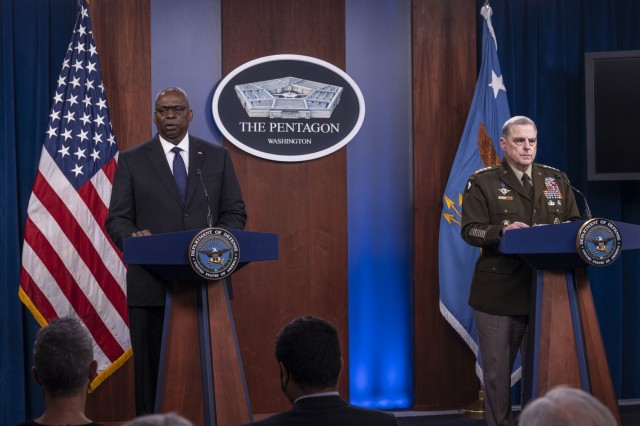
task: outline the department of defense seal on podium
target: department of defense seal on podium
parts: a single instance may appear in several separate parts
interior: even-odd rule
[[[589,265],[594,266],[607,266],[616,260],[621,253],[622,244],[620,232],[615,224],[610,220],[598,218],[594,218],[587,221],[583,224],[578,232],[576,239],[576,246],[578,254],[583,261]]]
[[[220,228],[207,228],[195,234],[189,246],[188,253],[189,262],[193,270],[201,277],[208,280],[218,280],[223,279],[230,275],[236,268],[239,262],[239,245],[237,239],[227,230]]]

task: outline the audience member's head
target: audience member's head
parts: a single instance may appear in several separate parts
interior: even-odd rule
[[[275,356],[280,365],[281,383],[282,390],[292,402],[299,396],[320,392],[335,391],[342,364],[341,351],[337,331],[330,323],[320,318],[308,316],[299,318],[288,324],[281,330],[276,339],[275,350]]]
[[[564,386],[554,388],[542,396],[529,403],[523,410],[518,422],[518,426],[616,426],[617,422],[607,407],[594,397],[583,390]]]
[[[33,349],[34,362],[33,373],[36,380],[43,388],[46,395],[53,397],[72,396],[81,393],[86,394],[91,379],[95,376],[97,364],[94,360],[92,339],[87,330],[74,318],[67,317],[52,320],[49,324],[38,331]]]
[[[34,421],[39,424],[90,424],[91,420],[85,416],[86,395],[91,381],[96,375],[97,365],[93,355],[93,343],[90,334],[76,318],[65,317],[52,320],[49,324],[38,331],[33,349],[34,363],[32,370],[34,379],[43,389],[45,404],[45,409],[42,415]]]
[[[124,424],[124,426],[194,426],[191,422],[185,418],[175,413],[165,413],[163,414],[153,414],[140,416]]]

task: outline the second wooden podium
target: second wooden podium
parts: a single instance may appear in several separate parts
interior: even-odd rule
[[[610,409],[620,424],[620,419],[616,396],[611,379],[586,270],[587,264],[579,254],[579,234],[587,224],[584,220],[562,224],[538,226],[506,232],[498,249],[505,254],[515,254],[527,261],[537,271],[533,287],[533,297],[534,310],[530,315],[528,345],[523,375],[523,405],[558,385],[567,385],[582,389],[592,394]],[[621,250],[640,249],[640,226],[601,219],[591,219],[616,228],[621,236]],[[594,240],[589,244],[598,244]]]

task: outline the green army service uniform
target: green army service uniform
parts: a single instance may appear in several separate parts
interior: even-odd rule
[[[515,222],[521,222],[529,225],[561,223],[565,221],[580,219],[573,192],[565,175],[557,169],[533,163],[530,170],[533,183],[532,195],[525,187],[509,164],[504,159],[501,164],[478,171],[469,178],[462,202],[462,236],[467,243],[482,248],[482,252],[476,263],[470,291],[469,304],[473,309],[483,373],[484,402],[487,426],[514,426],[510,399],[511,375],[517,354],[526,333],[530,308],[533,274],[532,268],[517,256],[501,254],[497,249],[503,228]]]
[[[503,160],[502,164],[479,170],[469,178],[462,202],[462,237],[470,245],[482,247],[482,253],[476,264],[470,292],[469,303],[474,309],[491,314],[500,315],[528,315],[530,307],[532,272],[532,268],[517,256],[500,254],[497,250],[503,228],[514,222],[522,222],[529,225],[544,224],[556,224],[580,219],[580,215],[566,175],[557,169],[539,164],[532,164],[531,177],[533,184],[533,200],[528,196],[524,187],[507,162]]]

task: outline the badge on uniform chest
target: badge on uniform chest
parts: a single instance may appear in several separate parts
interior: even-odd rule
[[[548,201],[548,205],[552,206],[556,205],[562,205],[563,196],[558,186],[556,179],[552,177],[545,177],[545,188],[543,192],[544,195]]]
[[[513,196],[508,196],[507,194],[512,191],[506,186],[505,182],[500,182],[501,186],[498,190],[502,195],[499,195],[498,198],[500,200],[505,200],[509,201],[513,200]]]

